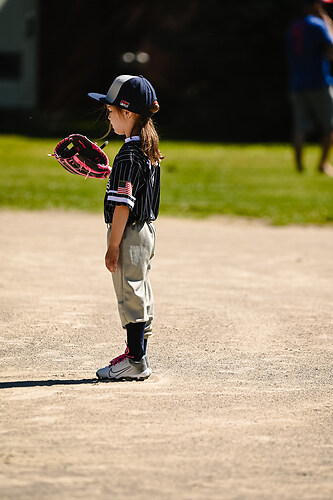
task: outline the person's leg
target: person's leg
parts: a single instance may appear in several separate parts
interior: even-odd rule
[[[144,349],[144,335],[146,322],[139,322],[137,323],[130,323],[126,325],[127,335],[127,344],[129,351],[129,356],[135,361],[140,361],[145,354]]]
[[[99,379],[112,380],[128,379],[143,380],[149,377],[152,373],[147,356],[144,351],[144,339],[146,323],[150,318],[147,312],[147,302],[145,291],[145,278],[154,247],[154,240],[147,229],[145,224],[139,224],[135,226],[126,226],[120,247],[118,270],[111,274],[118,303],[118,308],[122,325],[127,331],[127,347],[124,353],[112,359],[108,365],[98,370],[96,374]],[[109,229],[107,237],[109,241],[111,231]]]
[[[137,330],[136,324],[143,325],[144,332],[143,349],[143,354],[146,354],[147,340],[152,332],[152,327],[154,307],[153,295],[149,278],[151,267],[151,262],[154,255],[155,245],[155,230],[152,224],[142,223],[137,224],[126,228],[122,242],[118,270],[112,276],[114,286],[118,303],[118,308],[122,325],[128,331],[128,324],[131,332]]]
[[[331,175],[332,166],[330,165],[328,160],[331,147],[333,139],[333,132],[329,132],[323,135],[322,141],[321,154],[319,163],[318,170],[321,173],[325,173],[329,175]]]
[[[292,109],[293,121],[293,127],[292,144],[294,152],[294,159],[296,168],[298,172],[303,172],[304,168],[303,163],[303,150],[306,138],[306,131],[310,126],[311,120],[309,108],[308,97],[307,92],[292,92],[290,95],[290,100]]]
[[[303,172],[304,169],[303,164],[303,148],[305,140],[305,134],[299,131],[294,131],[293,136],[293,143],[295,162],[296,168],[298,172]]]
[[[149,230],[153,235],[153,248],[149,262],[147,268],[145,279],[145,292],[147,312],[149,318],[145,325],[144,338],[144,355],[147,351],[147,345],[149,337],[152,335],[153,324],[154,312],[154,300],[153,293],[150,281],[150,276],[152,261],[154,255],[156,238],[155,229],[151,222],[148,226]]]

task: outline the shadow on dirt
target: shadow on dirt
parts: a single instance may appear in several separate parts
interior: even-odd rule
[[[95,384],[100,381],[96,378],[90,379],[56,380],[42,380],[18,381],[0,382],[0,389],[14,388],[31,387],[38,387],[62,385],[74,385],[91,384]]]

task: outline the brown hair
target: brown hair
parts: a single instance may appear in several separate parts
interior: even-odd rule
[[[141,142],[140,143],[143,153],[147,155],[153,165],[157,165],[164,157],[161,153],[159,149],[159,137],[154,125],[152,118],[139,115],[139,125],[141,130],[140,133]],[[155,100],[150,109],[150,113],[156,113],[159,109],[159,104]]]
[[[135,126],[132,131],[131,136],[135,128],[138,127],[140,131],[140,144],[142,152],[146,155],[155,167],[164,157],[161,153],[159,149],[159,137],[154,125],[153,121],[151,117],[146,117],[142,115],[137,115],[137,118]],[[159,104],[155,100],[150,109],[150,112],[154,114],[159,111]],[[111,123],[109,123],[109,127],[107,132],[102,138],[102,139],[108,136],[111,131]],[[121,113],[124,109],[114,105],[118,113]]]

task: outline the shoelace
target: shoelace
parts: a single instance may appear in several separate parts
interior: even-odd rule
[[[124,353],[110,361],[109,367],[113,366],[121,362],[127,358],[129,358],[133,359],[133,356],[129,356],[129,349],[126,342],[126,348]]]

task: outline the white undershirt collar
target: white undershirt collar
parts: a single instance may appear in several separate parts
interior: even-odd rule
[[[140,136],[133,136],[129,137],[125,139],[125,143],[132,141],[135,141],[140,140]]]

